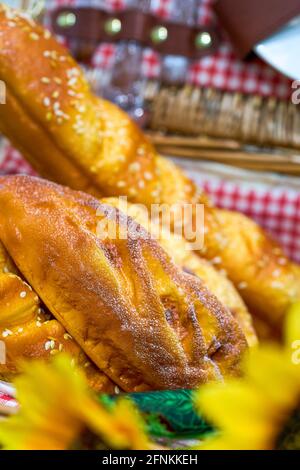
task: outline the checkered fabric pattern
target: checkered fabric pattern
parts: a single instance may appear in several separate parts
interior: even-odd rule
[[[229,42],[224,39],[217,52],[213,55],[205,57],[191,65],[187,80],[192,84],[200,86],[215,88],[228,91],[256,94],[267,97],[271,96],[282,99],[288,99],[291,94],[291,81],[257,58],[253,58],[243,62],[237,58]],[[111,9],[120,9],[125,7],[131,0],[46,0],[48,9],[53,9],[59,6],[87,6],[100,7],[105,3]],[[99,68],[109,68],[112,64],[115,48],[112,44],[100,44],[92,58],[92,66]],[[160,56],[153,51],[146,49],[144,55],[143,72],[147,78],[159,78],[160,68]],[[212,10],[212,0],[201,0],[199,8],[199,24],[206,25],[217,21]],[[153,0],[153,13],[165,18],[169,17],[172,4],[172,0]]]
[[[223,208],[241,212],[253,219],[270,233],[283,247],[288,256],[298,262],[300,262],[300,193],[284,188],[277,189],[261,184],[251,188],[249,184],[239,184],[220,179],[207,180],[204,175],[200,178],[204,189],[211,197],[216,206]]]
[[[18,404],[17,401],[8,395],[3,393],[0,390],[0,417],[2,413],[3,414],[12,414],[18,408]]]
[[[270,233],[273,237],[279,241],[284,248],[287,255],[296,261],[300,263],[300,192],[286,188],[275,188],[266,184],[233,183],[222,177],[208,177],[200,166],[195,165],[190,175],[211,197],[216,206],[241,212],[249,216],[255,220]],[[35,172],[16,150],[8,147],[2,165],[0,162],[0,173],[4,172],[9,174],[20,173],[35,175]]]

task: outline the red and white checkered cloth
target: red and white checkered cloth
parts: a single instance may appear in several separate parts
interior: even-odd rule
[[[282,99],[289,99],[291,92],[291,81],[257,58],[252,58],[247,61],[242,61],[237,58],[229,42],[224,40],[215,54],[203,58],[193,63],[189,71],[188,82],[199,86],[210,87],[228,91],[256,94],[263,96],[271,96]],[[109,68],[112,63],[115,47],[111,44],[103,44],[98,47],[93,57],[92,63],[95,68]],[[144,54],[143,73],[150,78],[155,78],[159,76],[160,68],[160,56],[153,51],[147,49]],[[89,6],[100,7],[104,0],[46,0],[47,8],[51,10],[59,6]],[[212,9],[212,0],[201,0],[199,10],[199,23],[205,25],[216,22]],[[158,15],[165,18],[169,16],[172,0],[153,0],[153,11]],[[111,9],[120,9],[126,7],[126,0],[106,0],[105,2]]]
[[[8,395],[0,392],[0,415],[3,414],[7,415],[12,414],[18,409],[18,404],[16,400]]]

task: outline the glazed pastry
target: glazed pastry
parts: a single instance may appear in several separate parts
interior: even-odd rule
[[[213,265],[206,260],[195,254],[192,247],[182,238],[176,236],[167,229],[149,221],[149,215],[147,210],[140,205],[128,203],[121,198],[108,198],[101,201],[112,205],[131,217],[149,231],[171,257],[176,264],[182,267],[184,271],[197,276],[203,281],[205,285],[220,301],[223,305],[227,307],[239,323],[246,337],[249,346],[255,346],[257,343],[257,337],[252,322],[252,318],[245,304],[236,289],[226,276],[221,272],[216,270]]]
[[[149,239],[143,228],[131,219],[128,227],[126,217],[116,209],[89,196],[39,179],[22,176],[0,178],[0,237],[21,273],[35,290],[50,311],[64,326],[95,364],[112,380],[125,391],[138,391],[156,389],[192,388],[204,382],[239,373],[240,358],[246,347],[246,340],[238,324],[227,309],[210,293],[196,277],[185,273],[172,263],[170,259],[156,241]],[[104,227],[110,223],[116,231],[114,238]],[[141,236],[133,237],[138,232]]]
[[[6,83],[6,106],[0,106],[0,129],[22,153],[40,174],[53,180],[96,195],[110,196],[127,195],[132,202],[140,202],[149,206],[154,203],[177,204],[195,204],[200,203],[205,205],[205,246],[198,252],[227,272],[228,277],[233,281],[253,313],[277,331],[281,329],[285,313],[290,304],[300,299],[300,277],[299,268],[282,255],[280,248],[275,244],[251,221],[233,213],[220,211],[212,206],[205,195],[171,162],[159,156],[146,138],[128,116],[112,104],[98,98],[92,94],[79,68],[64,48],[57,43],[44,29],[11,10],[2,6],[0,13],[0,78]]]
[[[0,379],[11,380],[20,370],[23,360],[38,359],[50,360],[55,355],[63,351],[70,355],[74,364],[83,369],[91,387],[97,391],[102,391],[113,394],[116,386],[102,373],[100,373],[58,321],[52,318],[43,311],[38,297],[29,285],[16,275],[8,272],[7,266],[13,264],[0,242],[0,251],[3,260],[5,254],[5,273],[0,274],[0,340],[4,342],[6,351],[6,364],[0,364]]]

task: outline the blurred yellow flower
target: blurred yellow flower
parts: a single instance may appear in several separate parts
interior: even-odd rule
[[[243,378],[230,380],[220,384],[209,384],[198,391],[195,397],[196,405],[202,415],[215,425],[217,430],[216,435],[203,442],[198,448],[205,450],[258,450],[285,449],[300,449],[300,359],[300,306],[299,302],[290,309],[287,319],[285,335],[285,348],[273,345],[264,345],[251,352],[245,361],[245,374]]]
[[[86,381],[79,371],[75,371],[71,364],[71,359],[63,354],[55,357],[51,365],[39,361],[27,363],[24,367],[24,373],[16,379],[17,397],[20,404],[20,411],[14,416],[0,422],[0,442],[4,449],[21,450],[60,450],[74,448],[81,445],[82,440],[91,442],[95,449],[95,442],[104,443],[110,448],[119,449],[153,449],[154,445],[148,439],[144,431],[142,419],[132,403],[126,398],[121,398],[109,409],[100,403],[88,388]]]

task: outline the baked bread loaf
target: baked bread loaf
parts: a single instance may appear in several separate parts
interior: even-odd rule
[[[227,309],[210,293],[196,277],[185,273],[172,263],[169,257],[155,241],[151,240],[143,228],[113,207],[99,202],[91,196],[35,178],[16,176],[0,178],[0,238],[22,274],[34,289],[50,311],[72,336],[96,365],[121,388],[126,391],[139,391],[153,389],[191,388],[209,380],[218,379],[227,374],[238,374],[240,357],[246,348],[246,340],[238,324]],[[111,224],[116,230],[115,238],[102,225]]]
[[[44,311],[37,295],[28,284],[15,274],[9,272],[10,268],[17,271],[0,241],[0,270],[5,272],[0,273],[0,339],[4,342],[6,351],[6,359],[5,364],[0,363],[0,378],[9,381],[21,370],[22,361],[34,359],[50,360],[53,356],[63,351],[70,355],[74,364],[83,370],[91,387],[99,392],[115,393],[115,384],[96,368],[60,323]]]
[[[0,131],[6,135],[41,175],[58,182],[100,196],[110,196],[127,195],[132,202],[140,202],[149,206],[154,203],[179,204],[192,204],[203,203],[205,207],[205,245],[199,253],[225,271],[238,289],[254,315],[267,324],[274,330],[280,332],[285,313],[290,304],[300,299],[300,269],[286,258],[278,246],[250,220],[234,213],[221,211],[211,206],[206,196],[174,164],[159,156],[142,133],[126,114],[113,105],[92,95],[80,69],[64,48],[44,29],[12,10],[2,6],[0,12],[0,78],[6,83],[7,101],[5,106],[0,106]]]
[[[252,318],[245,304],[234,286],[230,281],[221,271],[217,271],[212,264],[199,256],[193,251],[193,247],[184,239],[177,234],[176,236],[164,227],[149,220],[149,214],[147,210],[140,205],[127,203],[123,198],[106,198],[101,201],[117,208],[135,220],[150,232],[154,239],[156,239],[177,265],[181,266],[184,271],[200,278],[208,289],[217,297],[224,306],[226,306],[239,323],[250,347],[257,345],[257,336],[252,322]]]

